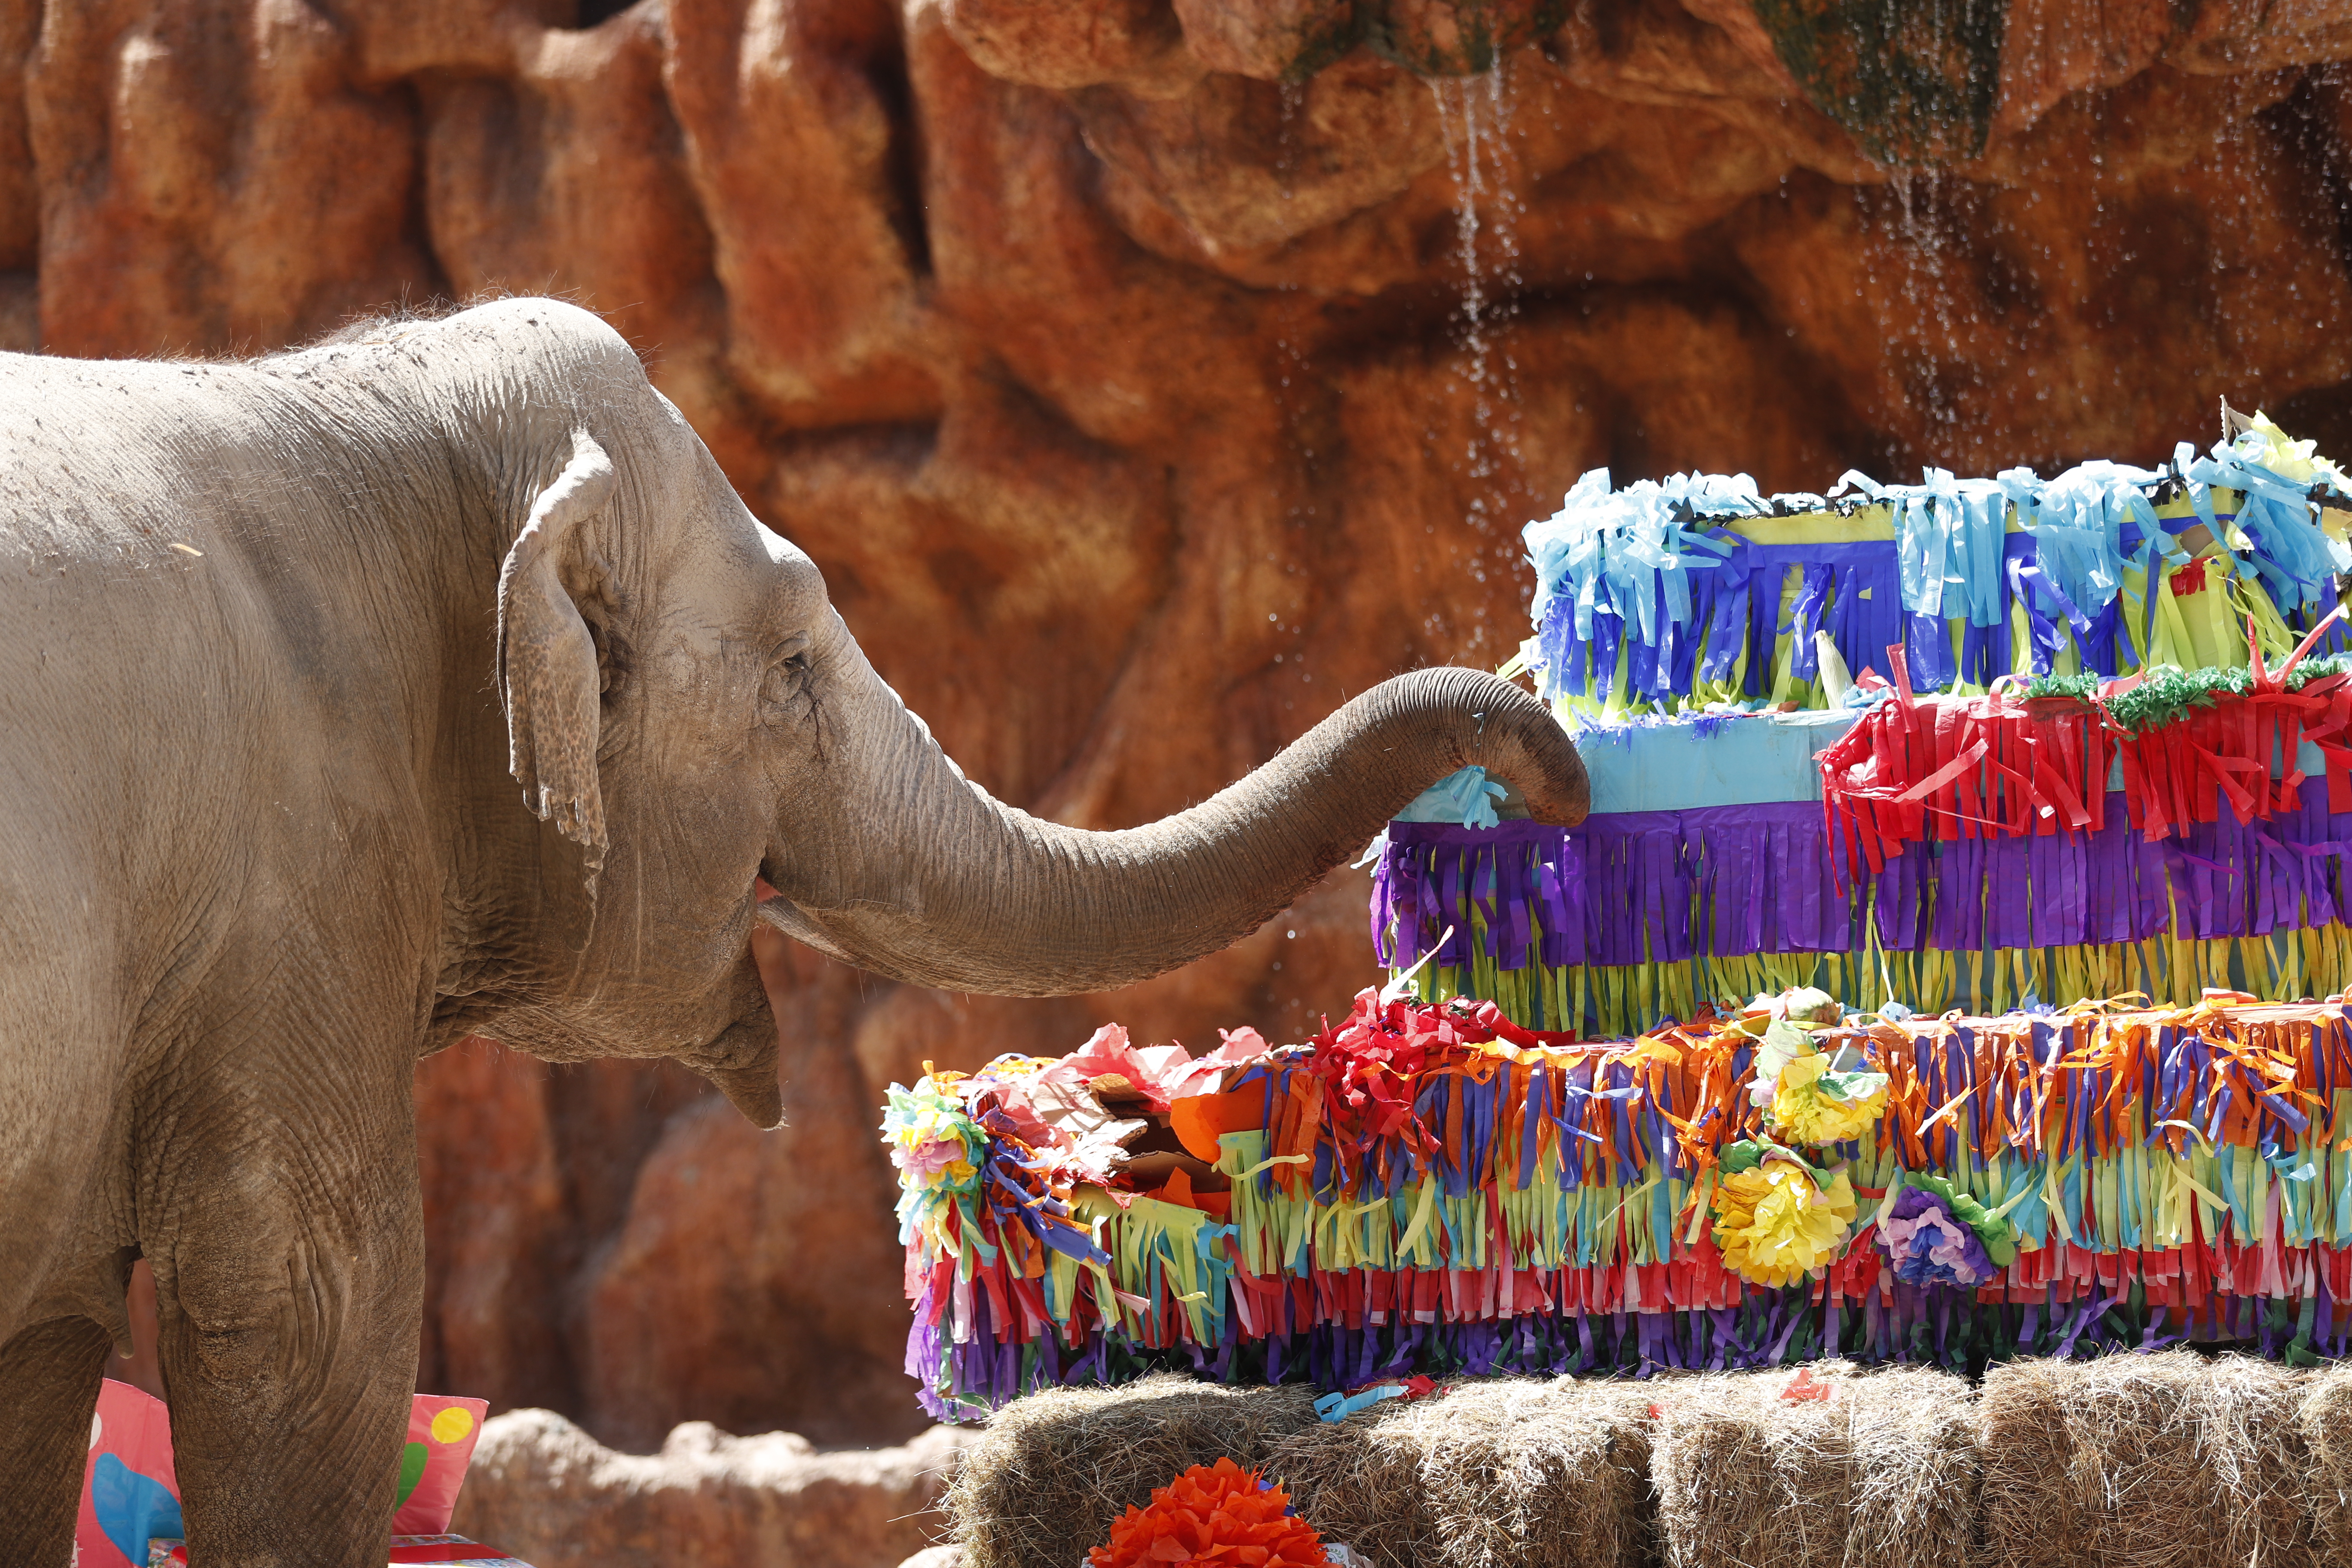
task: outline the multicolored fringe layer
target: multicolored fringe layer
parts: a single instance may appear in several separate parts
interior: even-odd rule
[[[2231,1278],[2220,1256],[2195,1260],[2211,1288],[2200,1312],[2153,1304],[2136,1276],[2069,1278],[2072,1293],[2022,1304],[1984,1301],[1965,1288],[1901,1285],[1832,1304],[1810,1287],[1748,1290],[1734,1308],[1647,1310],[1629,1305],[1459,1322],[1315,1323],[1313,1303],[1302,1303],[1293,1320],[1312,1325],[1250,1340],[1234,1331],[1213,1346],[1190,1341],[1152,1351],[1118,1331],[1089,1331],[1077,1349],[1051,1335],[1031,1339],[998,1335],[989,1293],[973,1296],[972,1337],[950,1344],[942,1325],[918,1320],[903,1369],[920,1384],[919,1403],[936,1420],[972,1421],[1013,1400],[1055,1386],[1115,1385],[1161,1372],[1189,1373],[1239,1385],[1301,1382],[1335,1393],[1411,1374],[1648,1375],[1662,1370],[1751,1370],[1840,1356],[1873,1363],[1937,1364],[1975,1374],[1990,1363],[2022,1357],[2080,1358],[2118,1350],[2162,1350],[2196,1337],[2302,1365],[2352,1353],[2352,1309],[2344,1305],[2352,1277],[2352,1253],[2326,1247],[2324,1269],[2306,1276],[2309,1295],[2275,1299],[2218,1288]],[[1653,1282],[1643,1300],[1669,1300],[1672,1266],[1634,1266]]]
[[[2185,1005],[2213,985],[2283,999],[2352,990],[2352,812],[2331,812],[2327,783],[2311,778],[2294,786],[2295,809],[2242,823],[2229,812],[2155,842],[2132,831],[2122,791],[2107,793],[2096,829],[1933,840],[1849,872],[1819,804],[1806,802],[1594,816],[1572,830],[1517,820],[1486,829],[1394,822],[1376,866],[1370,920],[1380,962],[1397,972],[1430,963],[1418,978],[1423,995],[1489,997],[1527,1026],[1589,1035],[1632,1034],[1664,1017],[1690,1018],[1705,1002],[1811,984],[1855,1006],[1897,1002],[1920,1012],[2001,1012],[2026,1000],[2138,993]]]
[[[1572,1044],[1516,1027],[1495,1009],[1391,1003],[1366,991],[1347,1020],[1307,1043],[1229,1061],[1195,1093],[1159,1094],[1150,1063],[1092,1059],[1073,1077],[1100,1099],[1066,1132],[1061,1092],[1031,1094],[1055,1065],[1009,1058],[977,1075],[935,1074],[894,1099],[885,1128],[903,1173],[902,1230],[915,1321],[907,1365],[934,1415],[958,1419],[1052,1384],[1118,1381],[1160,1366],[1341,1389],[1410,1372],[1598,1371],[1759,1365],[1828,1353],[1975,1368],[1992,1358],[2230,1337],[2293,1359],[2345,1353],[2352,1240],[2352,1014],[2342,1003],[2275,1007],[2215,998],[2189,1010],[2116,1010],[2104,1004],[1990,1019],[1702,1020],[1629,1042]],[[1134,1115],[1127,1169],[1080,1171],[1108,1113]]]
[[[1743,699],[1823,705],[1816,633],[1826,633],[1851,672],[1883,664],[1889,645],[1905,647],[1916,690],[1984,690],[2001,675],[2092,672],[2107,678],[2161,664],[2192,668],[2244,663],[2239,628],[2252,614],[2279,656],[2335,605],[2334,574],[2350,568],[2343,475],[2261,418],[2202,458],[2182,442],[2168,465],[2147,470],[2095,461],[2046,482],[2022,468],[1993,479],[1962,479],[1932,468],[1919,486],[1883,486],[1850,472],[1830,494],[1761,497],[1747,476],[1684,475],[1613,490],[1607,469],[1584,475],[1557,514],[1525,529],[1538,580],[1522,663],[1565,714],[1675,709]],[[2321,644],[2326,652],[2345,646],[2337,627]]]

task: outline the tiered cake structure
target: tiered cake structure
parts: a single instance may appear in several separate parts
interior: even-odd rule
[[[1106,1031],[1062,1061],[1009,1060],[894,1089],[888,1117],[916,1321],[908,1365],[939,1415],[986,1408],[1038,1386],[1181,1366],[1227,1379],[1382,1389],[1413,1372],[1755,1366],[1820,1353],[1969,1366],[2006,1355],[2228,1337],[2297,1360],[2343,1352],[2337,1303],[2352,1277],[2352,956],[2341,915],[2352,833],[2352,679],[2336,660],[2347,489],[2333,467],[2257,419],[2210,453],[2145,472],[2094,463],[2045,484],[2024,473],[1892,489],[1848,477],[1846,499],[1757,496],[1746,480],[1690,477],[1619,492],[1591,475],[1528,537],[1541,580],[1525,667],[1576,733],[1594,780],[1594,816],[1575,830],[1511,820],[1507,783],[1459,774],[1418,801],[1377,845],[1372,931],[1391,981],[1310,1042],[1274,1048],[1244,1028],[1203,1059]]]

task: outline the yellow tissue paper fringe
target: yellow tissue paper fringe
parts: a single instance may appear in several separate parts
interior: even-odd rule
[[[1691,1019],[1704,1001],[1719,1005],[1802,986],[1818,988],[1849,1005],[1873,1011],[1892,1001],[1930,1016],[1954,1010],[1993,1016],[2015,1009],[2028,994],[2055,1005],[2082,997],[2146,994],[2154,1005],[2193,1005],[2207,987],[2242,991],[2263,1000],[2288,1001],[2340,994],[2352,988],[2352,933],[2338,924],[2252,937],[2200,940],[2163,937],[2137,942],[1998,950],[1981,953],[1884,951],[1874,943],[1863,952],[1751,954],[1633,964],[1503,969],[1481,952],[1465,966],[1425,965],[1410,988],[1429,1002],[1461,997],[1496,1001],[1507,1016],[1527,1027],[1601,1036],[1634,1036],[1664,1018]]]

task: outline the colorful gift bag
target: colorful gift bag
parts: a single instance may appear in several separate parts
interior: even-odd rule
[[[129,1384],[104,1380],[91,1426],[89,1463],[76,1530],[76,1568],[145,1568],[150,1538],[184,1535],[165,1405]]]
[[[176,1542],[184,1536],[165,1404],[134,1387],[110,1379],[103,1382],[91,1431],[89,1458],[78,1522],[76,1568],[142,1568],[151,1561],[150,1542]],[[402,1451],[392,1529],[397,1537],[440,1538],[446,1530],[488,1407],[484,1400],[417,1394],[413,1401],[408,1434]]]
[[[408,1435],[403,1449],[393,1529],[396,1534],[430,1537],[446,1531],[488,1405],[483,1400],[418,1395],[414,1399]]]
[[[500,1549],[455,1535],[394,1535],[389,1551],[389,1568],[531,1568],[528,1563],[507,1554]],[[184,1541],[152,1541],[147,1568],[187,1568],[188,1557]]]

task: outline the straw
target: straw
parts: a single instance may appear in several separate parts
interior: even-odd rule
[[[1013,1402],[997,1411],[957,1466],[942,1504],[968,1568],[1076,1568],[1090,1549],[1107,1540],[1112,1521],[1191,1466],[1225,1458],[1257,1467],[1274,1438],[1316,1423],[1312,1390],[1305,1387],[1230,1388],[1163,1373],[1113,1389],[1051,1390]]]
[[[1349,1546],[1381,1568],[1633,1568],[1654,1560],[1653,1511],[1648,1481],[1650,1389],[1625,1382],[1583,1382],[1563,1379],[1465,1379],[1444,1384],[1441,1395],[1414,1403],[1387,1402],[1332,1425],[1306,1429],[1276,1442],[1266,1458],[1268,1477],[1288,1487],[1301,1515],[1330,1541]]]
[[[1979,1466],[1966,1384],[1944,1373],[1906,1367],[1866,1372],[1832,1361],[1795,1372],[1703,1374],[1657,1387],[1661,1412],[1654,1462],[1664,1561],[1672,1568],[1926,1568],[1958,1563],[1971,1545]]]
[[[2309,1374],[2234,1353],[2211,1359],[2182,1350],[2147,1355],[2125,1353],[2077,1363],[2030,1360],[1991,1369],[1978,1398],[1986,1462],[1980,1509],[1986,1563],[1992,1568],[2034,1568],[2095,1562],[2111,1568],[2202,1568],[2230,1564],[2290,1565],[2314,1563],[2320,1526],[2307,1484],[2311,1456],[2305,1434]],[[2346,1396],[2332,1393],[2320,1402],[2323,1417]]]

